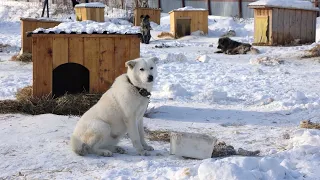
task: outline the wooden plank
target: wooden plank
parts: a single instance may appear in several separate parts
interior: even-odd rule
[[[301,13],[303,11],[299,10],[295,10],[295,16],[296,14],[295,19],[296,19],[295,22],[295,32],[296,38],[301,40],[301,31],[302,21],[301,23],[302,18]]]
[[[99,88],[100,92],[103,92],[110,88],[115,78],[115,53],[114,55],[115,49],[115,42],[114,38],[99,38],[100,40],[100,48],[99,53],[100,51],[99,66]],[[140,39],[139,41],[139,46],[140,44]]]
[[[284,45],[284,10],[280,8],[279,10],[278,8],[278,13],[277,28],[278,26],[277,31],[277,44],[282,45]]]
[[[69,55],[68,59],[70,63],[77,63],[81,65],[84,65],[84,53],[83,49],[84,45],[84,38],[78,37],[70,37],[69,40],[68,57]]]
[[[38,54],[39,52],[38,39],[37,37],[33,37],[32,40],[32,47],[34,50],[32,54],[34,55],[32,55],[33,69],[33,95],[34,97],[38,97],[39,96],[38,87],[38,83],[39,85],[38,81],[39,81],[37,77],[37,70],[39,65]]]
[[[258,43],[258,38],[260,31],[259,33],[258,23],[257,25],[258,21],[257,19],[259,11],[258,9],[254,9],[254,43]]]
[[[307,11],[302,10],[301,13],[301,41],[303,45],[304,43],[308,42],[308,29],[307,31],[308,21],[307,23],[308,19],[308,15]]]
[[[289,15],[290,13],[289,18],[289,32],[291,39],[291,41],[294,41],[298,37],[296,33],[296,11],[294,10],[289,10]]]
[[[311,42],[315,42],[316,40],[316,26],[317,12],[314,12],[313,15],[313,20],[312,18],[313,25],[312,29],[313,27],[312,32],[312,39],[313,41]]]
[[[38,62],[36,62],[35,77],[34,84],[36,85],[34,95],[38,97],[40,97],[44,95],[46,95],[52,92],[52,38],[47,38],[39,37],[37,41],[37,45],[33,47],[37,48],[37,57],[34,59]]]
[[[53,38],[53,60],[52,64],[53,68],[54,69],[60,65],[67,63],[68,63],[68,57],[69,59],[68,52],[69,47],[68,44],[68,38]]]
[[[90,83],[89,92],[92,93],[97,93],[99,90],[99,77],[98,79],[99,73],[99,67],[98,69],[99,61],[99,39],[97,38],[84,38],[84,66],[89,70],[90,74],[90,80],[89,78]]]
[[[315,33],[313,22],[314,22],[314,16],[313,16],[315,13],[311,11],[308,11],[308,16],[307,29],[306,27],[307,33],[307,42],[309,43],[313,43],[314,41],[314,34],[312,33]]]
[[[124,38],[120,37],[121,38],[115,38],[115,77],[117,77],[122,74],[126,72],[125,63],[131,57],[129,57],[130,55],[129,50],[130,42],[128,38]]]
[[[173,34],[175,34],[175,17],[176,19],[175,14],[173,11],[171,14],[170,12],[170,32]]]
[[[284,44],[291,44],[289,43],[293,40],[290,36],[290,10],[286,9],[283,9],[283,30]]]
[[[272,9],[269,9],[268,14],[268,18],[269,16],[268,21],[268,34],[269,32],[268,37],[268,45],[272,45],[273,43],[273,38],[272,40],[273,35],[272,34],[273,24],[273,20]]]
[[[140,39],[138,38],[130,38],[130,45],[129,49],[130,51],[129,56],[129,60],[132,60],[140,57]]]
[[[101,37],[109,38],[114,37],[112,38],[121,37],[129,37],[127,38],[134,37],[138,37],[138,35],[134,34],[135,35],[125,34],[127,35],[119,34],[33,34],[32,37],[64,37],[73,38],[77,37],[82,38],[103,38]]]

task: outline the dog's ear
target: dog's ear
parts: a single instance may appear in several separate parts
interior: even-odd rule
[[[148,15],[144,16],[148,19],[151,17]]]
[[[127,61],[125,64],[125,66],[131,68],[129,69],[133,69],[136,64],[136,61],[132,60],[131,61]]]
[[[141,14],[140,19],[144,18],[144,15],[142,15]]]
[[[156,57],[153,57],[149,59],[151,60],[155,63],[158,63],[159,61],[160,60]]]

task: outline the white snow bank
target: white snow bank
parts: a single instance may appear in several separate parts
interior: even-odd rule
[[[75,7],[81,7],[96,8],[105,8],[105,4],[98,2],[92,2],[90,3],[83,3],[75,5]]]
[[[108,33],[129,34],[135,34],[140,33],[140,29],[138,26],[134,26],[126,24],[123,25],[110,22],[103,22],[103,23],[92,21],[83,21],[79,22],[68,22],[62,23],[55,27],[47,29],[41,28],[39,28],[33,31],[33,33],[37,33],[41,31],[45,33],[53,32],[57,34],[64,31],[66,33],[76,32],[78,34],[83,33],[92,34],[93,32],[102,33],[106,30]]]
[[[291,8],[302,9],[315,10],[319,10],[318,8],[314,7],[312,3],[310,1],[294,0],[261,0],[249,4],[249,6],[267,6],[276,7]]]
[[[175,9],[173,10],[176,11],[184,11],[197,10],[205,10],[207,9],[199,8],[194,8],[191,6],[184,6],[186,7]]]
[[[163,95],[169,98],[175,98],[179,96],[188,96],[188,94],[189,94],[187,90],[179,84],[176,84],[168,83],[164,85],[162,91],[163,89],[162,95]]]
[[[187,61],[187,57],[182,53],[170,53],[166,54],[161,56],[163,57],[160,57],[161,61],[160,62],[168,63],[173,62],[183,62]]]
[[[277,58],[267,56],[265,57],[257,57],[250,59],[250,64],[255,65],[273,66],[279,65],[283,63],[283,61],[282,61]]]

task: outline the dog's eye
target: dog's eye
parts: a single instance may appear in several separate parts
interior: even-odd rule
[[[141,68],[140,71],[144,71],[144,68]]]
[[[153,70],[153,67],[151,67],[150,70]]]

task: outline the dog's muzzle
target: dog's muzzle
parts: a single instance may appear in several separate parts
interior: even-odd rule
[[[148,82],[153,82],[153,78],[154,79],[152,75],[149,75],[148,78]]]

